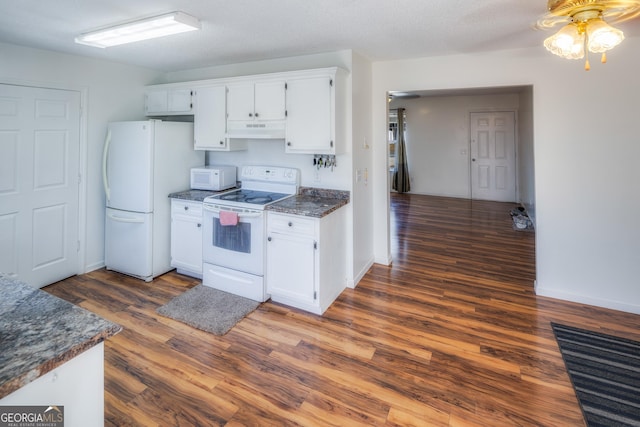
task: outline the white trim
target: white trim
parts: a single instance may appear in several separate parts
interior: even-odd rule
[[[354,278],[353,280],[347,280],[347,287],[353,289],[354,289],[366,274],[373,265],[374,263],[374,258],[370,258],[365,265],[360,271]]]
[[[617,301],[590,297],[556,290],[555,288],[542,287],[536,282],[534,286],[535,293],[537,296],[553,298],[583,304],[606,308],[631,313],[636,314],[640,314],[640,305],[628,304]]]

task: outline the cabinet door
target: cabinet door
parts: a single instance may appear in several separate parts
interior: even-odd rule
[[[193,112],[192,97],[192,89],[171,89],[151,90],[145,93],[145,107],[146,115],[150,116],[157,115],[165,115],[190,114]]]
[[[233,84],[228,86],[227,110],[228,116],[228,120],[239,121],[243,121],[252,120],[254,117],[254,83],[244,83],[242,84]]]
[[[314,303],[315,297],[315,258],[314,239],[306,236],[301,236],[271,232],[267,244],[267,292],[274,296],[280,296],[289,300],[299,301],[306,304]]]
[[[226,86],[213,86],[200,88],[195,91],[194,122],[194,148],[208,150],[227,150],[226,127]]]
[[[259,82],[255,84],[255,92],[254,97],[255,101],[254,114],[255,118],[259,120],[285,120],[285,81],[275,81],[273,82]]]
[[[173,215],[171,223],[171,266],[193,272],[202,275],[202,235],[201,218],[197,217],[182,215]]]
[[[331,79],[323,76],[314,78],[300,79],[288,81],[286,93],[287,118],[286,131],[286,152],[291,153],[335,154],[332,113],[333,87]]]
[[[147,115],[150,115],[164,113],[168,111],[168,90],[155,90],[153,91],[149,91],[145,93],[145,111]]]
[[[193,111],[192,90],[190,89],[174,89],[169,92],[168,100],[168,104],[169,112],[176,113],[190,113]]]

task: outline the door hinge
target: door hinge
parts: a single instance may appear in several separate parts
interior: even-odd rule
[[[333,85],[333,81],[331,78],[330,80],[329,84],[330,82],[330,87],[334,86]]]
[[[82,182],[82,176],[79,172],[78,174],[78,184],[81,184]]]
[[[317,243],[318,242],[314,241],[314,245],[313,246],[316,251],[317,249]]]
[[[81,243],[78,239],[77,244],[77,252],[79,252],[81,247]]]
[[[317,291],[314,291],[314,297],[313,295],[314,300],[317,300]]]
[[[288,117],[288,110],[285,110],[285,117]]]
[[[285,84],[285,90],[289,89],[288,88],[288,84],[286,82]]]

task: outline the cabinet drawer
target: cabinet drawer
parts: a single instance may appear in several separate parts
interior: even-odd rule
[[[177,215],[175,214],[197,217],[202,217],[202,203],[198,202],[190,201],[185,201],[173,199],[171,204],[172,208],[172,215]]]
[[[298,235],[307,235],[311,236],[315,235],[315,231],[316,219],[299,216],[275,214],[269,213],[268,220],[268,231],[277,231],[283,233],[294,233]]]

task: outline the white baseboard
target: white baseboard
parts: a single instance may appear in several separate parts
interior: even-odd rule
[[[604,308],[635,314],[640,314],[640,306],[636,305],[623,303],[618,301],[610,300],[599,298],[595,298],[583,295],[574,294],[538,286],[536,281],[534,288],[536,295],[584,304]]]
[[[374,263],[374,261],[372,257],[354,278],[355,279],[347,281],[347,287],[354,289],[357,285],[359,282],[369,270]]]
[[[83,273],[88,273],[105,267],[105,265],[104,261],[102,261],[88,265],[86,265]]]

